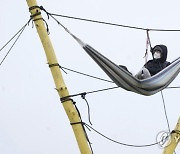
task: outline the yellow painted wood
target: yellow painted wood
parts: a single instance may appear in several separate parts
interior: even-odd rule
[[[180,140],[180,116],[179,119],[174,130],[178,132],[176,133],[172,133],[171,136],[169,143],[171,143],[165,147],[163,153],[164,154],[173,154],[175,150],[175,149],[178,144]]]
[[[50,39],[47,33],[46,27],[43,20],[42,19],[42,15],[40,14],[36,16],[35,13],[36,14],[40,13],[42,11],[38,8],[34,8],[34,9],[30,11],[31,15],[34,15],[33,19],[39,36],[45,52],[47,59],[48,64],[56,64],[58,63],[52,44]],[[85,135],[85,133],[81,124],[75,124],[77,125],[72,125],[73,130],[79,147],[81,154],[91,154],[91,150],[90,149],[89,144]],[[69,93],[67,88],[65,84],[59,67],[57,66],[50,67],[50,68],[55,84],[56,88],[60,97],[63,98],[61,97],[69,96]],[[65,102],[64,101],[63,106],[69,119],[70,123],[73,123],[80,122],[80,118],[76,109],[73,104],[71,100],[69,100]],[[36,0],[26,0],[29,7],[29,8],[33,6],[37,6],[37,4]],[[68,146],[71,147],[71,145]]]

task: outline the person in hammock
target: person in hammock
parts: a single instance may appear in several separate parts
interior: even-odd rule
[[[141,79],[145,79],[150,77],[156,74],[165,68],[169,65],[170,65],[170,62],[166,61],[167,57],[167,55],[168,51],[166,46],[164,45],[157,45],[151,50],[153,57],[153,59],[148,61],[143,67],[135,76],[136,78]]]

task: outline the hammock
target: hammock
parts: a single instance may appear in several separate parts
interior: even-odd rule
[[[126,70],[114,63],[110,60],[97,51],[89,45],[85,43],[78,38],[76,36],[69,32],[72,37],[77,41],[88,54],[101,68],[115,83],[118,86],[126,90],[134,92],[143,95],[149,96],[154,94],[162,90],[168,86],[176,77],[180,71],[180,57],[176,59],[167,67],[155,75],[151,77],[146,79],[140,80],[136,78]]]

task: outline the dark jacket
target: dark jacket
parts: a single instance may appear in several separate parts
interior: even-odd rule
[[[167,57],[167,51],[168,53],[167,48],[165,45],[157,45],[152,49],[151,53],[152,52],[153,55],[155,51],[155,49],[160,48],[161,54],[161,58],[157,59],[150,60],[144,65],[146,69],[147,68],[148,69],[151,75],[152,76],[156,74],[169,65],[170,65],[170,62],[166,61]]]

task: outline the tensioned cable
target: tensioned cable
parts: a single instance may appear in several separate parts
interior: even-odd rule
[[[164,111],[167,124],[169,133],[170,133],[170,126],[168,118],[167,113],[165,102],[162,90],[161,93],[163,104]],[[176,151],[174,151],[174,154],[176,154]]]
[[[112,87],[101,89],[95,90],[93,91],[83,92],[75,94],[74,94],[67,96],[63,97],[63,99],[70,98],[70,97],[83,96],[83,95],[97,93],[111,90],[119,88],[120,88],[122,87],[114,86],[116,87]],[[162,94],[163,102],[164,110],[165,112],[166,110],[165,111],[166,107],[164,105],[165,105],[164,102],[164,98]],[[168,87],[168,89],[175,88],[180,88],[180,87]]]
[[[95,20],[83,18],[76,17],[63,15],[60,14],[48,13],[53,16],[57,16],[65,18],[73,19],[78,20],[89,22],[97,23],[100,24],[104,24],[113,26],[117,26],[127,28],[142,30],[157,31],[166,31],[173,32],[173,31],[175,32],[180,31],[180,29],[161,29],[145,28],[133,26],[124,25],[120,24],[113,23],[102,21]]]
[[[115,83],[112,81],[108,80],[94,76],[84,73],[78,71],[68,68],[60,66],[60,68],[65,69],[72,72],[83,75],[89,77],[100,80],[112,83]]]
[[[119,87],[115,86],[117,87],[113,87],[101,89],[92,91],[79,93],[70,95],[63,97],[63,99],[64,99],[72,97],[81,96],[88,94],[96,93],[104,91],[106,91],[114,89],[121,88]]]
[[[83,73],[79,71],[72,69],[66,67],[60,66],[61,69],[64,69],[69,71],[75,73],[86,76],[92,78],[103,81],[111,83],[115,83],[113,81],[105,79],[95,76],[89,74]],[[179,89],[180,87],[180,86],[174,86],[170,87],[166,87],[165,89]],[[117,88],[119,88],[118,86]]]
[[[7,40],[7,42],[0,50],[1,51],[15,38],[24,28],[28,25],[31,19],[17,32],[8,42]]]
[[[180,87],[180,86],[174,86],[170,87],[166,87],[166,89],[179,89]]]
[[[147,30],[147,28],[138,27],[132,26],[124,25],[113,23],[101,21],[89,19],[76,17],[63,15],[59,14],[51,13],[49,13],[50,15],[57,16],[65,18],[75,19],[76,20],[80,20],[84,21],[97,23],[102,24],[110,25],[112,26],[116,26],[128,28],[143,30]],[[180,31],[179,29],[150,29],[152,28],[148,29],[148,30],[153,31]]]
[[[0,50],[1,51],[16,37],[17,35],[17,37],[12,45],[4,57],[0,63],[0,67],[4,61],[7,57],[14,46],[20,37],[21,35],[24,31],[26,27],[29,23],[31,19],[29,19],[27,23],[12,37]]]
[[[96,20],[84,18],[77,17],[64,15],[60,14],[51,13],[46,10],[43,6],[35,6],[38,7],[45,12],[46,12],[46,13],[48,17],[48,19],[50,15],[51,17],[56,16],[66,18],[77,20],[85,21],[87,22],[91,22],[95,23],[108,25],[112,26],[116,26],[121,27],[134,29],[150,31],[166,31],[173,32],[173,31],[175,32],[180,31],[180,29],[159,29],[147,28],[132,26],[120,24],[108,22]]]
[[[110,88],[98,89],[98,90],[88,91],[88,92],[81,92],[82,93],[72,94],[72,95],[66,96],[64,97],[64,100],[65,98],[76,97],[76,96],[82,96],[82,95],[86,95],[87,94],[99,93],[99,92],[109,91],[109,90],[113,90],[113,89],[121,88],[121,87],[115,86],[115,87],[109,87]],[[168,87],[168,89],[171,89],[171,88],[180,88],[180,87]],[[163,101],[164,101],[164,98],[163,98]],[[166,108],[164,108],[165,110]],[[163,103],[164,104],[164,103]],[[165,106],[164,107],[165,107]],[[166,112],[165,113],[166,113]]]
[[[162,90],[161,92],[162,100],[163,101],[163,105],[165,116],[167,123],[169,133],[170,131],[170,126],[168,118],[167,113],[165,102]]]
[[[110,138],[103,134],[98,131],[91,126],[85,123],[82,123],[87,127],[88,127],[95,132],[108,140],[113,142],[124,146],[135,147],[139,148],[142,147],[147,147],[156,145],[160,142],[153,143],[151,144],[137,145],[129,144],[120,142]]]

